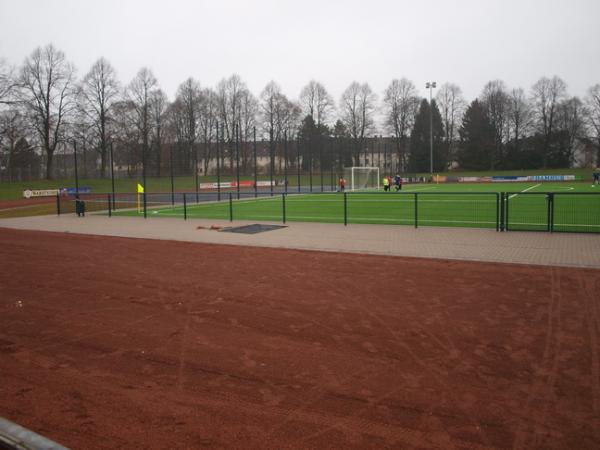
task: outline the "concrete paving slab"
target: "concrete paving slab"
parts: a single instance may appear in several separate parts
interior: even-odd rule
[[[207,228],[211,226],[225,226],[251,224],[256,221],[229,221],[198,219],[188,221],[166,218],[107,217],[93,214],[82,218],[71,215],[26,217],[0,220],[0,227],[34,230],[154,239],[162,239],[206,243],[287,248],[326,251],[364,253],[385,255],[543,265],[600,268],[600,235],[527,232],[498,232],[486,229],[477,229],[428,227],[416,228],[402,226],[354,224],[350,225],[288,222],[286,228],[251,235],[221,232]]]

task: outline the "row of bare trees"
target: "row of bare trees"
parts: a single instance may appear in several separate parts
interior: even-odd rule
[[[234,161],[239,158],[243,172],[247,172],[255,132],[268,143],[269,153],[280,156],[281,148],[277,143],[302,137],[318,143],[329,137],[343,138],[349,162],[358,166],[367,146],[367,138],[384,133],[393,140],[396,159],[401,170],[420,170],[410,162],[419,160],[414,153],[425,147],[415,140],[424,138],[424,132],[414,133],[416,119],[429,120],[421,109],[430,107],[438,120],[436,145],[443,146],[444,166],[459,163],[467,168],[471,157],[487,161],[486,168],[495,169],[509,166],[508,161],[520,153],[531,137],[536,136],[540,167],[575,163],[575,150],[583,141],[596,149],[596,163],[600,163],[600,84],[591,87],[584,99],[568,96],[566,83],[558,77],[539,79],[527,94],[522,88],[508,89],[500,79],[487,83],[477,101],[483,120],[486,128],[484,156],[465,152],[464,116],[474,104],[468,105],[459,86],[448,82],[442,85],[431,105],[422,99],[415,84],[406,78],[394,79],[384,91],[380,102],[368,83],[353,82],[343,93],[337,105],[322,83],[312,80],[301,90],[298,101],[288,98],[277,83],[271,80],[257,98],[237,74],[223,79],[214,88],[202,87],[196,79],[188,78],[178,87],[174,101],[170,101],[150,69],[142,68],[128,84],[122,86],[112,65],[104,58],[99,58],[81,79],[77,78],[75,68],[58,49],[50,45],[33,51],[18,68],[12,68],[4,61],[0,61],[0,151],[2,168],[9,173],[17,161],[23,165],[23,155],[30,155],[30,165],[39,165],[43,155],[46,178],[53,177],[53,158],[59,148],[68,151],[74,144],[88,159],[88,164],[101,177],[107,176],[111,147],[116,147],[116,163],[134,175],[140,167],[156,176],[175,163],[182,173],[207,172],[215,156],[215,142],[222,142],[219,165],[233,170]],[[177,149],[168,156],[177,160],[167,162],[163,150],[167,144]],[[317,137],[305,134],[307,116]],[[428,123],[419,123],[419,131],[428,129]]]

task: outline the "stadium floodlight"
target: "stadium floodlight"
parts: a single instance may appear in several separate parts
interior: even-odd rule
[[[380,186],[380,176],[379,167],[348,167],[344,169],[344,178],[349,181],[349,186],[351,191],[357,191],[371,189],[375,189],[379,190]]]
[[[430,93],[430,105],[429,103],[430,109],[430,173],[433,174],[433,137],[432,114],[432,89],[437,87],[436,86],[436,82],[435,81],[431,82],[426,82],[426,88],[429,89]]]

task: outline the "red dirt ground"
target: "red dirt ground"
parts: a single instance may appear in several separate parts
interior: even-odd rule
[[[41,204],[56,203],[56,197],[35,197],[37,198],[24,199],[4,200],[0,200],[0,209],[8,209],[18,207],[29,206],[33,206]]]
[[[361,448],[535,448],[600,449],[600,271],[267,249],[0,229],[0,415],[75,449],[120,448]]]

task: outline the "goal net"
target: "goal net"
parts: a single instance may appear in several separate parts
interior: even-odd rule
[[[358,190],[379,189],[380,184],[379,167],[349,167],[344,169],[344,177],[350,190],[354,191]]]

